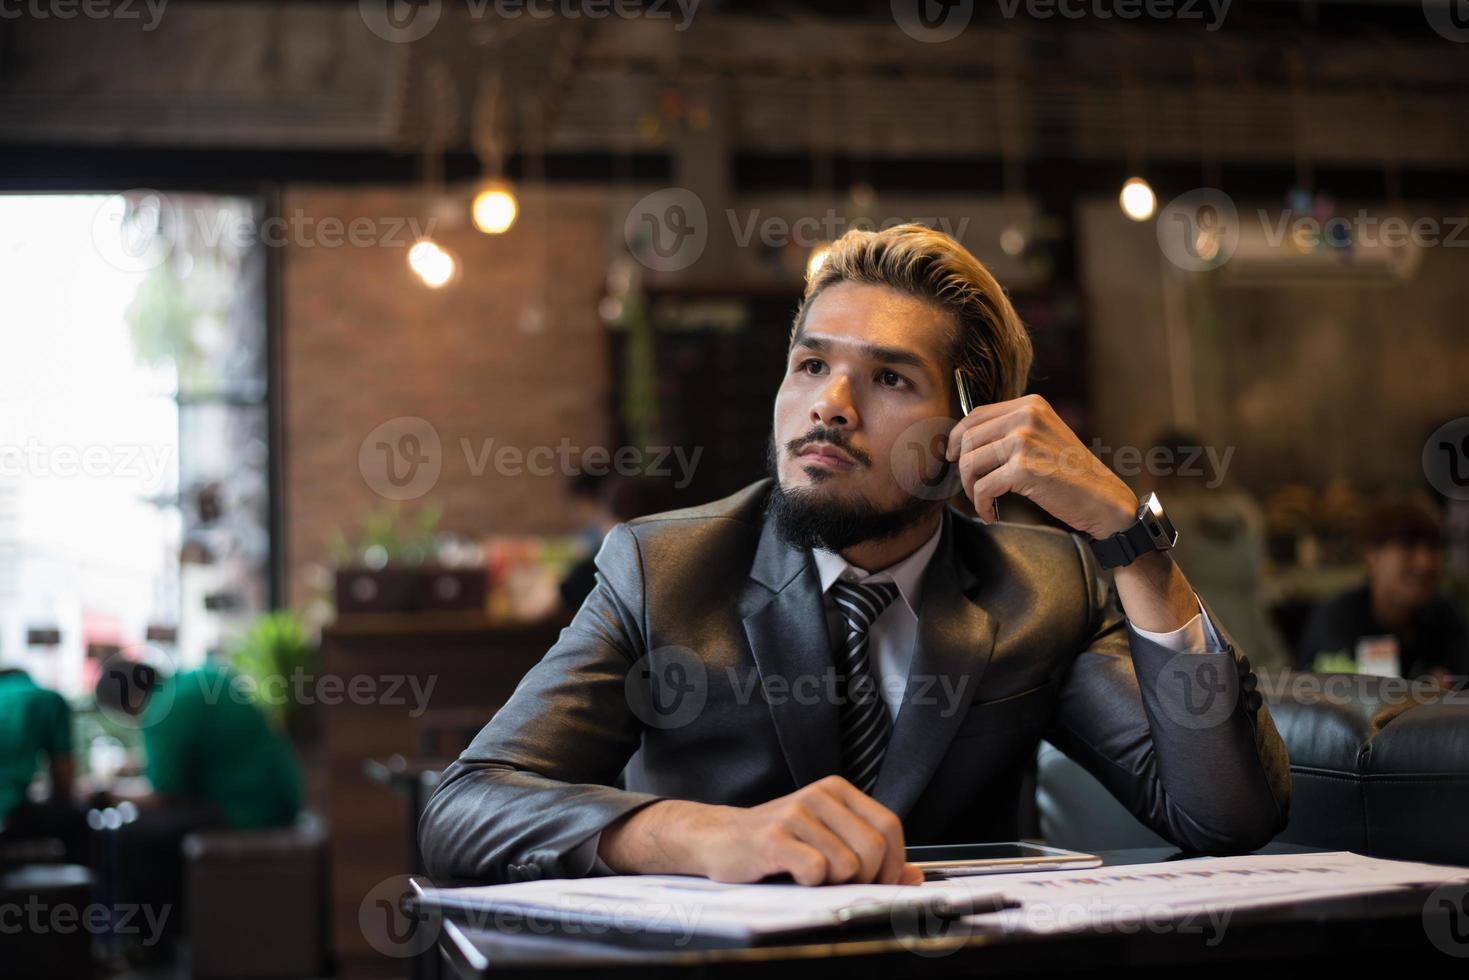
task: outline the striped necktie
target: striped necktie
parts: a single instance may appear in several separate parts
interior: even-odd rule
[[[840,706],[841,742],[844,773],[847,779],[861,791],[870,795],[874,789],[890,735],[890,720],[868,657],[868,634],[871,626],[898,594],[896,584],[856,584],[838,580],[830,587],[830,592],[847,625],[847,636],[839,649],[840,667],[846,677]]]

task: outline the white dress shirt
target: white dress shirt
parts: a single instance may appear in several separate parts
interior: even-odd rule
[[[854,567],[838,554],[821,549],[811,549],[819,576],[830,634],[834,643],[846,636],[846,624],[830,594],[831,585],[839,579],[852,583],[875,584],[890,582],[896,585],[899,594],[878,617],[870,628],[868,644],[869,664],[891,719],[896,719],[905,691],[917,640],[921,583],[925,570],[937,549],[943,526],[942,521],[934,534],[912,554],[887,568],[870,573]],[[1128,629],[1174,652],[1220,652],[1223,645],[1200,604],[1200,612],[1179,629],[1166,633],[1143,630],[1128,622]]]

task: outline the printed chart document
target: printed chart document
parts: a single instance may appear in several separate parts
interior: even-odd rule
[[[970,918],[974,924],[997,925],[1006,931],[1049,933],[1082,930],[1156,921],[1197,913],[1225,913],[1241,909],[1379,893],[1412,887],[1433,887],[1449,881],[1469,881],[1469,868],[1379,859],[1346,851],[1279,855],[1253,855],[1193,859],[1082,870],[1008,875],[1002,880],[1006,894],[1020,903],[1016,907]],[[962,878],[948,884],[962,884]]]
[[[424,890],[422,904],[449,912],[471,924],[494,928],[498,915],[514,914],[575,926],[599,925],[615,930],[713,937],[750,942],[836,929],[887,925],[923,914],[952,918],[981,911],[993,911],[1009,904],[1000,882],[991,877],[989,887],[960,887],[944,881],[916,886],[848,885],[807,887],[791,884],[728,884],[687,876],[649,875],[545,880],[502,885]]]
[[[449,912],[475,926],[498,928],[505,914],[565,925],[601,927],[603,932],[654,933],[758,943],[847,927],[914,928],[920,920],[956,919],[989,929],[1036,933],[1115,929],[1130,924],[1162,922],[1203,914],[1221,919],[1238,909],[1368,894],[1469,880],[1469,868],[1377,859],[1346,852],[1200,858],[1145,864],[948,879],[915,886],[848,885],[811,888],[784,884],[728,884],[685,876],[618,876],[425,890],[422,904]]]

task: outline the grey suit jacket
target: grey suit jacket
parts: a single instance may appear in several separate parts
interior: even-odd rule
[[[768,479],[713,504],[641,518],[613,529],[596,558],[598,584],[555,644],[442,778],[421,819],[419,842],[434,877],[498,882],[586,874],[592,864],[588,840],[623,815],[662,797],[747,806],[771,800],[841,769],[838,706],[829,683],[835,671],[817,573],[810,552],[786,546],[765,514]],[[1209,853],[1243,853],[1265,844],[1287,823],[1290,781],[1287,754],[1248,666],[1212,613],[1226,652],[1175,654],[1130,631],[1089,549],[1079,536],[1043,527],[980,523],[947,508],[939,546],[923,578],[917,647],[874,796],[901,817],[909,845],[1015,839],[1021,774],[1043,736],[1085,767],[1144,823],[1183,849]]]

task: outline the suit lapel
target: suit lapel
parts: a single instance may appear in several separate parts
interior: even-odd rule
[[[841,771],[839,718],[837,707],[827,695],[827,676],[833,664],[819,578],[809,552],[789,547],[776,533],[774,520],[766,515],[750,576],[755,583],[747,594],[743,624],[762,682],[762,689],[781,693],[769,706],[781,747],[797,787]],[[819,697],[792,697],[791,684],[805,678],[820,678]]]
[[[996,624],[992,616],[968,598],[978,581],[972,572],[958,560],[953,517],[946,508],[941,542],[922,579],[917,640],[903,703],[899,711],[874,794],[876,799],[905,819],[945,753],[978,690],[980,679],[993,653]]]

